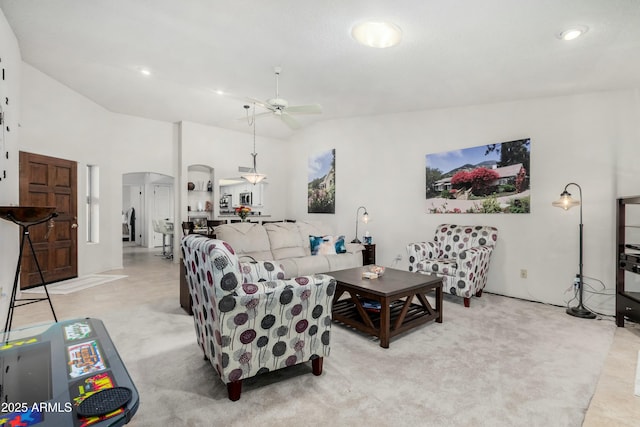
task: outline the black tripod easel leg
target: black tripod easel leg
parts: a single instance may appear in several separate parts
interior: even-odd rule
[[[9,309],[5,323],[3,337],[5,343],[8,339],[9,331],[11,330],[13,315],[15,307],[45,300],[48,300],[55,322],[58,322],[57,317],[49,295],[45,280],[30,237],[28,225],[21,225],[23,232],[19,252],[16,270],[11,297]],[[45,298],[26,298],[18,299],[16,298],[17,294],[18,285],[25,240],[28,241],[42,284],[45,290],[46,296]],[[22,304],[16,305],[16,301],[29,301]]]
[[[8,339],[8,333],[11,329],[12,320],[16,297],[18,283],[21,263],[23,252],[24,242],[26,237],[26,233],[23,233],[20,246],[19,253],[13,285],[10,302],[9,308],[6,319],[4,327],[3,338],[3,342],[6,342]]]
[[[46,298],[50,306],[55,322],[57,323],[57,317],[49,295],[45,280],[34,249],[28,230],[25,230],[25,234],[27,235],[27,239],[29,243],[34,259],[41,281],[41,282],[46,294]],[[43,300],[45,298],[40,298],[39,301]]]

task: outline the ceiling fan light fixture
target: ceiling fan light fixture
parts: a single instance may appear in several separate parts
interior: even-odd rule
[[[254,171],[255,172],[250,172],[241,176],[244,179],[248,182],[254,185],[260,182],[266,178],[266,175],[262,174],[260,174]]]
[[[351,32],[353,38],[361,44],[367,46],[377,48],[387,48],[399,44],[402,39],[402,30],[396,25],[390,22],[384,21],[365,21],[354,26]]]

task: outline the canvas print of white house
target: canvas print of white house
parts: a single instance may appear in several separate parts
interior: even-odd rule
[[[431,213],[530,213],[530,138],[512,141],[478,146],[469,148],[426,155],[426,212]]]
[[[308,213],[335,213],[335,149],[332,149],[309,157],[308,168]]]

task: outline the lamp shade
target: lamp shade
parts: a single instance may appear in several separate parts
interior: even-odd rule
[[[360,220],[359,214],[360,210],[364,211],[363,215],[361,219],[364,223],[368,223],[369,219],[369,215],[367,209],[363,206],[359,206],[356,212],[356,221],[355,238],[350,242],[353,243],[362,243],[358,238],[358,224]]]
[[[570,193],[565,190],[561,195],[559,199],[553,202],[552,201],[552,206],[561,208],[567,210],[573,207],[578,206],[582,203],[581,202],[572,198]]]
[[[242,175],[241,177],[250,183],[255,185],[256,184],[260,182],[266,178],[266,175],[258,173],[254,170],[250,172]]]

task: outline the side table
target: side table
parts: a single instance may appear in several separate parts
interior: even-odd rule
[[[363,257],[363,265],[368,265],[375,264],[376,262],[376,245],[374,244],[363,244],[364,248],[365,248],[362,253]]]

